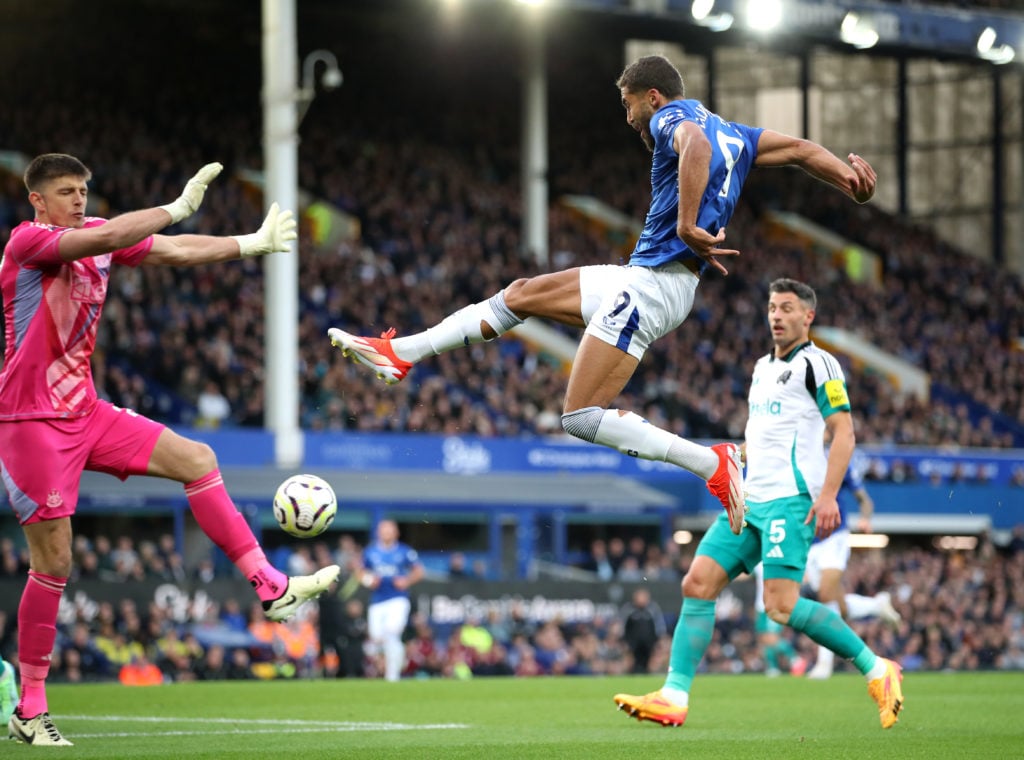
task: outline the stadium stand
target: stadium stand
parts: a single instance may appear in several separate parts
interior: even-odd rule
[[[302,230],[302,426],[309,430],[472,433],[491,437],[557,433],[564,378],[560,364],[525,343],[509,339],[427,361],[398,387],[385,388],[340,358],[323,337],[329,323],[354,330],[417,329],[539,267],[521,252],[515,120],[508,110],[455,108],[436,124],[423,125],[415,114],[435,105],[429,92],[412,94],[383,124],[375,93],[394,93],[393,70],[361,67],[331,103],[315,102],[303,130],[300,175],[305,188],[360,220],[362,237],[317,249],[308,223]],[[1021,278],[872,208],[840,210],[825,193],[808,193],[800,177],[775,175],[755,180],[729,234],[745,254],[730,278],[706,277],[690,322],[652,350],[622,403],[685,435],[711,438],[740,436],[749,361],[767,350],[760,309],[767,282],[783,274],[818,284],[822,323],[852,329],[873,344],[926,370],[934,381],[928,403],[897,392],[883,376],[849,364],[860,441],[950,447],[1024,445],[1024,325]],[[47,54],[70,75],[41,103],[21,81],[3,83],[8,100],[32,105],[11,110],[0,123],[0,148],[28,156],[60,147],[77,153],[97,171],[92,187],[101,214],[168,200],[195,167],[216,157],[234,170],[260,166],[257,70],[231,44],[213,52],[236,88],[208,92],[203,76],[190,77],[190,91],[154,94],[136,61],[146,58],[147,39],[129,35],[103,61],[124,73],[116,88],[89,89],[90,111],[75,110],[92,69],[75,67],[75,48],[47,47]],[[259,427],[263,410],[262,271],[258,263],[193,270],[141,269],[117,274],[100,331],[105,362],[96,364],[97,384],[110,400],[171,423]],[[868,622],[859,631],[879,652],[924,669],[1024,669],[1024,546],[997,552],[984,542],[976,552],[944,553],[910,549],[857,558],[848,577],[861,594],[892,587],[906,623],[894,633]],[[220,608],[175,620],[160,608],[104,603],[96,610],[72,610],[63,623],[54,669],[69,681],[117,678],[113,663],[138,646],[169,680],[332,673],[326,660],[311,661],[308,631],[254,630]],[[566,112],[567,127],[552,135],[551,266],[618,260],[628,245],[575,214],[556,200],[569,193],[592,196],[635,218],[646,207],[647,179],[640,143],[626,130],[607,81],[580,84]],[[437,630],[420,617],[410,644],[419,652],[408,675],[587,673],[625,673],[631,668],[618,619],[563,627],[513,617],[480,623],[491,634],[491,646],[469,647],[458,630]],[[76,544],[77,577],[203,583],[217,579],[217,566],[207,558],[189,565],[167,542],[122,542],[120,555],[96,533]],[[830,261],[777,238],[764,219],[774,209],[789,209],[883,255],[882,288],[856,283]],[[247,182],[224,176],[195,221],[197,231],[232,231],[258,225],[261,203]],[[705,666],[711,671],[759,670],[748,609],[722,621]],[[30,211],[16,172],[0,170],[0,243]],[[28,565],[24,550],[7,537],[0,541],[0,576],[23,578]],[[231,415],[217,421],[199,414],[199,400],[210,384],[228,403]],[[645,554],[667,579],[684,571],[686,559]],[[0,652],[8,656],[13,645],[13,617],[0,610]],[[295,656],[275,656],[274,638],[292,642]],[[665,670],[664,641],[650,662],[651,673]],[[186,60],[170,60],[182,79],[192,72]],[[145,93],[134,107],[126,106],[125,92]]]

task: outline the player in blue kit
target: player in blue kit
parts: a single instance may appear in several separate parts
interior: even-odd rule
[[[729,442],[707,447],[682,438],[629,411],[609,408],[628,382],[650,343],[678,327],[691,311],[700,277],[710,268],[728,274],[718,257],[738,255],[739,251],[720,247],[747,175],[753,166],[797,165],[861,203],[872,198],[876,175],[868,163],[851,153],[848,165],[816,143],[725,121],[694,100],[687,100],[679,71],[664,56],[643,57],[626,68],[616,82],[628,123],[652,152],[652,200],[643,231],[627,264],[587,266],[517,280],[489,299],[460,309],[426,331],[397,339],[392,328],[379,338],[359,337],[333,327],[327,332],[333,344],[390,384],[402,380],[417,360],[499,337],[532,316],[586,329],[573,364],[563,405],[562,428],[571,435],[640,458],[671,463],[698,475],[724,506],[733,533],[742,531],[744,511],[742,470],[737,446]]]
[[[405,653],[402,635],[408,621],[411,606],[408,589],[424,577],[424,569],[414,549],[398,540],[399,534],[397,524],[392,520],[382,520],[377,527],[376,540],[364,549],[360,579],[364,586],[373,589],[367,611],[368,636],[375,653],[383,653],[385,664],[385,680],[398,682],[404,665]]]

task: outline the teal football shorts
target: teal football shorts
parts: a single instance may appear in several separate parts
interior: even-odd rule
[[[746,517],[747,526],[739,536],[734,535],[729,528],[727,516],[723,510],[700,542],[696,554],[708,556],[722,566],[731,581],[742,572],[750,573],[759,562],[764,562],[764,575],[765,579],[780,578],[802,582],[809,548],[813,540],[815,521],[805,526],[804,522],[813,502],[806,494],[763,503],[747,502],[749,510]]]

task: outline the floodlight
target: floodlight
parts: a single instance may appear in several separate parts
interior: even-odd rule
[[[323,49],[313,51],[305,57],[302,68],[303,73],[301,86],[296,94],[296,99],[298,106],[298,121],[301,122],[316,94],[316,90],[314,78],[317,64],[322,63],[325,67],[319,83],[326,90],[333,90],[341,86],[343,82],[343,76],[338,64],[336,56],[331,52]]]
[[[709,15],[714,6],[714,0],[694,0],[691,7],[691,13],[694,19],[699,22],[705,20]]]
[[[996,45],[997,37],[997,33],[995,29],[991,27],[986,27],[979,35],[976,44],[977,51],[980,57],[995,64],[1007,64],[1015,58],[1015,51],[1013,47],[1007,44]]]
[[[783,10],[781,0],[748,0],[746,7],[746,24],[752,29],[758,31],[772,31],[780,25],[782,18]]]
[[[840,28],[840,40],[859,49],[866,49],[875,46],[879,40],[879,36],[870,19],[864,18],[852,11],[845,15]]]
[[[983,55],[991,51],[995,42],[997,34],[995,30],[991,27],[986,27],[979,35],[976,46],[979,53]]]

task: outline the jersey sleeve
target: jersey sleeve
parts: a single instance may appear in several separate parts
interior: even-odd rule
[[[807,357],[814,376],[816,385],[815,394],[816,403],[822,415],[826,419],[834,413],[844,411],[848,413],[851,409],[844,374],[841,367],[834,357],[823,353]]]
[[[675,131],[685,119],[687,115],[683,108],[674,108],[666,107],[656,113],[651,122],[651,132],[655,142],[655,150],[661,150],[675,154],[675,148],[673,142]]]
[[[406,565],[410,568],[418,564],[419,564],[418,552],[411,547],[406,547],[405,559]]]
[[[59,254],[59,240],[70,228],[55,227],[37,223],[31,223],[18,228],[12,235],[5,252],[18,266],[36,269],[58,266],[64,263]]]
[[[154,236],[150,235],[135,245],[120,249],[112,253],[112,262],[133,267],[139,266],[152,248],[154,241]]]
[[[754,127],[733,122],[733,126],[742,134],[744,139],[748,146],[750,164],[752,167],[758,154],[759,139],[764,130],[762,127]]]

